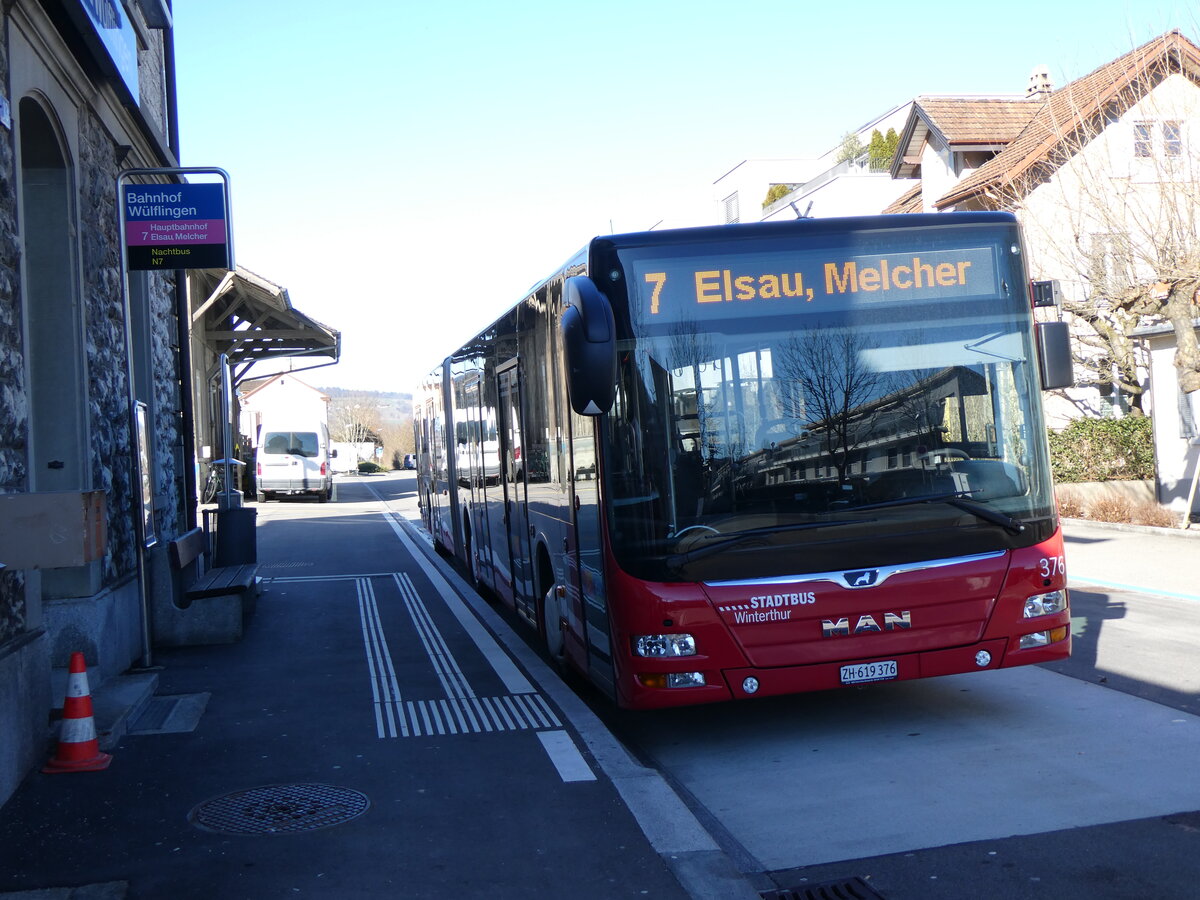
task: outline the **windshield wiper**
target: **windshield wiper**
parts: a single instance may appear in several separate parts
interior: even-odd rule
[[[957,491],[947,493],[926,495],[880,502],[861,506],[853,507],[854,510],[867,510],[912,505],[923,503],[944,503],[971,514],[982,520],[998,525],[1013,534],[1020,534],[1026,530],[1026,523],[1002,512],[986,507],[970,499],[970,491]]]
[[[722,535],[721,539],[703,545],[687,552],[668,555],[665,560],[667,567],[674,572],[678,572],[683,565],[747,542],[754,538],[759,538],[767,534],[805,530],[853,524],[862,524],[863,520],[843,520],[839,521],[816,522],[764,527],[729,533]]]

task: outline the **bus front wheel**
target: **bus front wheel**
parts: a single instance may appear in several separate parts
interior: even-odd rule
[[[540,624],[547,653],[553,663],[560,669],[564,666],[566,658],[561,603],[557,586],[552,584],[542,597],[540,605]]]

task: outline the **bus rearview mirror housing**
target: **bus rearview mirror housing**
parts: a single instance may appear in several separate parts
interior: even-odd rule
[[[582,275],[568,278],[565,285],[565,308],[560,324],[565,356],[568,391],[572,408],[578,415],[597,416],[608,412],[613,403],[617,368],[615,322],[610,302],[590,278]]]
[[[1067,323],[1061,321],[1036,322],[1036,329],[1042,385],[1043,390],[1050,390],[1074,386],[1075,382],[1071,353],[1069,327]]]

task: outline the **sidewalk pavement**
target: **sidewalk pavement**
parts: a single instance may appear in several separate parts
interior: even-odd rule
[[[241,643],[155,651],[159,672],[136,674],[137,692],[126,683],[92,686],[97,730],[114,759],[104,772],[47,775],[33,771],[0,811],[0,896],[8,900],[193,900],[305,896],[326,898],[561,897],[757,898],[756,894],[658,772],[635,761],[581,701],[448,569],[439,565],[415,528],[384,508],[367,484],[343,483],[333,504],[272,504],[259,508],[258,563],[267,582]]]
[[[1066,563],[1069,583],[1082,588],[1089,586],[1144,593],[1200,602],[1200,527],[1184,530],[1095,522],[1090,520],[1064,519],[1064,527]]]

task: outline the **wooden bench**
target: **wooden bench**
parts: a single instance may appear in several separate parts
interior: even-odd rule
[[[168,542],[167,553],[174,586],[170,597],[156,598],[153,619],[155,643],[164,646],[187,646],[235,642],[241,639],[246,618],[253,612],[257,593],[256,564],[246,564],[203,568],[208,558],[208,540],[204,529],[195,528]]]
[[[249,590],[255,583],[257,566],[253,564],[210,568],[185,587],[184,595],[189,601],[201,598],[241,593]],[[169,543],[168,551],[172,566],[182,572],[189,564],[205,555],[207,539],[202,529],[194,528]]]

